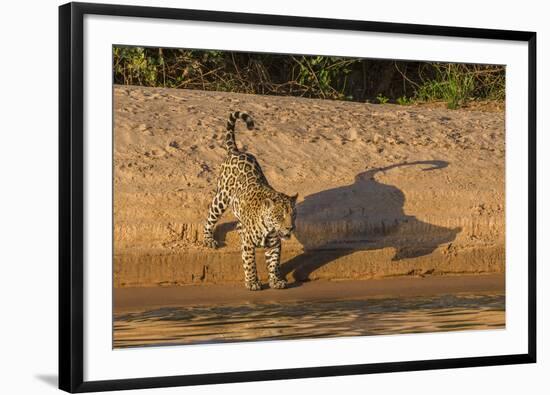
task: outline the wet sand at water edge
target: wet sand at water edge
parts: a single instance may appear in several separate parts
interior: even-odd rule
[[[114,313],[147,310],[162,307],[178,306],[223,305],[231,304],[288,303],[299,301],[328,301],[377,298],[408,298],[449,294],[472,293],[504,293],[505,287],[505,276],[501,274],[475,276],[436,276],[421,278],[406,277],[376,280],[324,281],[320,280],[300,284],[296,286],[290,283],[290,288],[283,290],[266,289],[254,292],[246,290],[242,284],[235,284],[196,286],[162,287],[115,288],[114,307]]]

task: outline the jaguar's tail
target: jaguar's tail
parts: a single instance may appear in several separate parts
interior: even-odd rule
[[[246,113],[237,111],[230,114],[229,117],[226,128],[225,145],[228,153],[237,152],[238,150],[235,139],[235,124],[238,118],[243,120],[246,124],[248,129],[251,130],[254,128],[254,122],[252,118]]]

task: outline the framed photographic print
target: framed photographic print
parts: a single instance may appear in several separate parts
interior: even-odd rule
[[[536,361],[535,184],[536,34],[527,32],[129,6],[70,3],[59,8],[60,208],[59,382],[61,390],[80,392],[528,363]]]

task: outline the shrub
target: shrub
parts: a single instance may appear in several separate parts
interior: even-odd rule
[[[505,92],[504,69],[500,67],[496,68],[492,65],[490,69],[485,66],[457,64],[437,64],[431,64],[432,75],[426,79],[422,78],[422,83],[417,87],[415,97],[416,100],[428,102],[444,100],[447,104],[448,108],[453,109],[459,108],[469,101],[475,99],[490,99],[503,100],[505,96]]]

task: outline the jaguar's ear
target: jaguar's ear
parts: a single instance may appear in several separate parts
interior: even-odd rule
[[[266,198],[263,202],[264,207],[268,209],[271,209],[275,205],[274,201],[270,198]]]
[[[294,194],[296,195],[289,196],[291,203],[294,204],[296,203],[298,197],[298,193]]]

